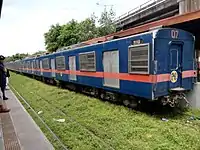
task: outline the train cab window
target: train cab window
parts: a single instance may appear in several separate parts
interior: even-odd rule
[[[49,60],[50,59],[46,58],[42,60],[42,68],[45,69],[49,69]]]
[[[59,70],[65,70],[66,68],[65,57],[63,56],[57,56],[56,59],[56,69]]]
[[[91,52],[87,53],[83,53],[79,54],[79,63],[80,71],[96,71],[96,63],[95,52]]]
[[[171,49],[170,54],[171,52],[170,57],[170,62],[171,68],[172,70],[177,69],[178,65],[178,50],[176,49]]]
[[[129,47],[129,60],[128,58],[129,64],[128,64],[129,66],[129,73],[146,74],[150,73],[149,72],[149,44],[141,44],[139,45],[133,45]]]

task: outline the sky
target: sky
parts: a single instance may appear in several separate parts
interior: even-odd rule
[[[44,33],[48,31],[51,25],[58,23],[62,24],[66,23],[72,19],[79,21],[81,21],[88,17],[94,12],[98,17],[104,9],[104,5],[108,5],[108,9],[112,4],[116,13],[116,17],[121,15],[140,5],[144,3],[149,0],[4,0],[3,5],[2,11],[2,15],[0,21],[0,55],[9,56],[18,53],[29,53],[31,54],[40,50],[45,50],[44,39]],[[99,5],[96,4],[99,3]]]

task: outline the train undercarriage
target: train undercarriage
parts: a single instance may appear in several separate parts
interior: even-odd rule
[[[169,105],[171,107],[183,107],[181,106],[188,107],[189,105],[189,101],[188,101],[186,96],[184,92],[180,91],[182,92],[174,92],[170,93],[170,95],[162,97],[161,99],[161,103],[165,106],[165,105]]]
[[[70,90],[85,94],[91,96],[114,103],[118,103],[130,108],[137,108],[140,104],[148,102],[146,99],[123,94],[117,93],[112,92],[101,89],[81,85],[77,84],[73,84],[68,82],[59,81],[54,79],[42,77],[35,75],[30,75],[25,73],[21,73],[23,74],[30,77],[34,78],[48,84],[55,85],[56,85],[62,88],[66,88]],[[168,105],[169,106],[173,108],[176,107],[188,107],[189,105],[189,103],[184,92],[183,91],[179,92],[178,91],[174,92],[175,91],[171,92],[170,91],[170,95],[159,98],[156,100],[155,101],[160,103],[161,105],[166,106]]]

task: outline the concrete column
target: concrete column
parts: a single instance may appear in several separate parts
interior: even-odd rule
[[[179,4],[179,14],[184,14],[185,12],[185,0],[178,0]]]
[[[187,98],[190,103],[191,107],[194,108],[200,108],[200,91],[199,93],[200,89],[200,82],[196,83],[195,82],[194,88],[191,92],[190,90],[190,93],[187,94]]]

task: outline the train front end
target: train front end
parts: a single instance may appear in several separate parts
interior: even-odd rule
[[[154,86],[154,97],[162,97],[163,105],[168,103],[173,107],[182,100],[188,101],[186,99],[185,93],[192,90],[195,82],[196,82],[197,73],[195,52],[195,40],[194,36],[190,33],[182,30],[176,29],[163,29],[156,32],[154,36],[154,65],[155,63],[154,72],[156,75],[156,82]]]

